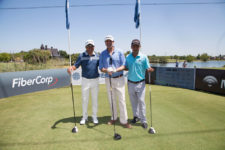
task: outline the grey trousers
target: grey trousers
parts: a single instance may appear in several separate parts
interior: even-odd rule
[[[132,83],[128,81],[128,90],[130,99],[132,106],[133,116],[136,117],[140,118],[141,119],[141,123],[147,123],[146,117],[146,113],[145,96],[145,81],[135,84],[136,83]]]

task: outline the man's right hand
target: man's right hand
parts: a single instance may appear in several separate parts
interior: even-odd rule
[[[111,67],[110,67],[108,69],[107,67],[107,72],[111,77],[112,75],[112,74],[116,72],[116,69]]]
[[[67,71],[70,75],[72,71],[76,69],[74,68],[76,67],[72,66],[68,68]]]

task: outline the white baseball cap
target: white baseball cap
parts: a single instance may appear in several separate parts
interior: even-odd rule
[[[107,35],[105,38],[105,42],[107,40],[114,41],[114,39],[112,35]]]
[[[85,48],[87,45],[91,45],[95,46],[94,43],[94,41],[92,40],[87,40],[85,43]]]

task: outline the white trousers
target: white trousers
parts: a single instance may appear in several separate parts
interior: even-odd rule
[[[82,78],[82,102],[83,118],[86,119],[87,119],[88,115],[88,110],[87,112],[88,108],[89,96],[90,91],[91,91],[92,103],[92,113],[93,111],[92,117],[97,117],[98,100],[98,92],[99,82],[99,78],[92,79]]]
[[[110,105],[112,115],[111,120],[117,120],[118,116],[117,109],[117,98],[119,103],[120,117],[120,123],[122,124],[126,124],[128,119],[127,112],[125,96],[125,81],[124,77],[120,77],[118,78],[111,78],[112,88],[112,96],[113,100],[111,100],[110,81],[110,79],[108,78],[105,79],[106,86],[107,88],[108,98]],[[112,103],[113,102],[114,115],[114,119],[113,116]]]

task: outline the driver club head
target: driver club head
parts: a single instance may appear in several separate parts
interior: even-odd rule
[[[148,132],[151,134],[155,134],[156,132],[154,128],[152,127],[151,127]]]
[[[114,135],[114,140],[120,140],[122,138],[120,134],[116,133]]]
[[[72,130],[72,133],[77,133],[78,131],[78,129],[76,125]]]

